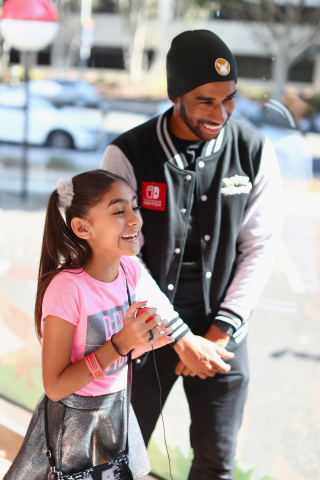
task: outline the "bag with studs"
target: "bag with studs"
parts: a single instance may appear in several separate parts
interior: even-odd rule
[[[56,469],[52,446],[50,446],[48,413],[48,397],[45,398],[45,406],[44,410],[45,416],[45,430],[47,453],[46,452],[50,466],[50,470],[45,480],[126,480],[133,480],[133,476],[129,466],[128,451],[128,432],[129,424],[128,424],[131,394],[131,357],[128,360],[128,381],[127,404],[127,434],[125,451],[119,453],[115,458],[108,462],[84,470],[73,474],[64,474]]]

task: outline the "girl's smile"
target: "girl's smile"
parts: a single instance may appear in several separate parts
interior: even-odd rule
[[[139,237],[139,232],[137,233],[135,233],[131,235],[127,235],[120,237],[124,240],[129,242],[130,243],[134,243],[138,241]]]
[[[139,253],[139,237],[142,221],[136,197],[130,186],[123,182],[116,182],[109,192],[105,194],[101,203],[91,209],[87,219],[90,235],[88,242],[94,253],[99,252],[109,256],[134,255]]]
[[[142,221],[137,201],[136,195],[128,184],[122,181],[117,181],[103,197],[101,202],[91,208],[89,213],[85,219],[75,218],[72,221],[74,232],[80,237],[86,240],[92,251],[92,255],[87,263],[86,270],[92,277],[104,281],[112,281],[117,275],[121,255],[126,255],[130,256],[138,254],[140,250],[139,239]]]

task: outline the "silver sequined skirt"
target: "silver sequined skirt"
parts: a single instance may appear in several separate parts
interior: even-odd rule
[[[58,470],[61,470],[64,474],[78,472],[109,461],[125,449],[127,425],[126,389],[117,393],[96,397],[84,397],[76,395],[71,395],[58,402],[48,401],[48,411],[50,440]],[[25,479],[44,480],[49,470],[49,463],[46,454],[46,446],[44,428],[44,396],[42,396],[35,409],[22,445],[17,455],[3,480],[20,480]],[[131,406],[129,418],[129,463],[135,480],[141,478],[150,471],[150,465],[142,436],[134,412]]]

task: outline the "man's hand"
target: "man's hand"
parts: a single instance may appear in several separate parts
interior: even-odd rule
[[[180,359],[175,369],[175,373],[178,375],[182,374],[185,375],[198,376],[203,379],[208,376],[212,377],[219,371],[226,373],[232,368],[222,360],[222,358],[226,359],[233,358],[234,354],[228,351],[224,348],[203,337],[197,336],[189,332],[174,346],[174,348]]]
[[[230,336],[225,333],[214,325],[211,325],[204,337],[212,342],[217,346],[219,347],[226,348],[227,345],[230,339]]]

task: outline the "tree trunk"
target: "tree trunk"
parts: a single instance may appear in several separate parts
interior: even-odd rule
[[[287,55],[286,50],[287,47],[280,40],[279,42],[277,52],[274,57],[272,68],[273,92],[273,98],[280,99],[284,92],[285,87],[287,80],[288,70],[290,62],[289,56]]]
[[[144,49],[145,47],[146,34],[147,20],[146,16],[143,11],[143,8],[141,8],[138,16],[136,28],[131,48],[129,50],[129,67],[130,79],[132,83],[137,83],[141,82],[144,70],[146,69],[146,61]]]

